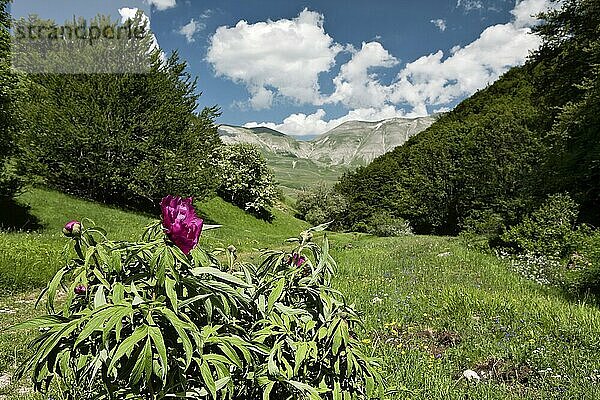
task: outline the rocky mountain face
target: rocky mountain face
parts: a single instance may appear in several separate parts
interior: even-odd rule
[[[349,121],[309,141],[299,141],[293,137],[271,129],[262,127],[254,128],[247,128],[225,125],[219,126],[219,134],[224,143],[228,144],[239,143],[249,143],[257,146],[267,153],[298,159],[305,159],[324,166],[355,166],[368,164],[375,158],[390,151],[406,142],[410,137],[428,128],[435,120],[434,116],[409,119],[405,118],[394,118],[377,122]]]

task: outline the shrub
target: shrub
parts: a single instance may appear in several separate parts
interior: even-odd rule
[[[365,223],[366,232],[370,234],[382,237],[386,237],[410,235],[413,233],[409,222],[399,217],[395,217],[385,211],[378,211],[371,216]]]
[[[296,202],[296,207],[299,217],[313,225],[320,225],[332,221],[331,229],[343,229],[342,222],[344,214],[347,210],[347,202],[345,198],[324,182],[321,182],[311,187],[305,188],[298,194]]]
[[[308,398],[313,399],[382,398],[384,389],[377,362],[361,352],[356,330],[360,323],[357,313],[330,284],[336,268],[325,236],[321,247],[313,241],[313,234],[324,227],[314,228],[289,241],[295,245],[291,252],[268,251],[260,265],[238,262],[233,248],[208,252],[194,245],[202,222],[195,214],[189,200],[170,198],[163,201],[163,224],[157,223],[146,230],[139,243],[108,241],[101,229],[74,221],[66,225],[64,233],[72,239],[74,258],[56,274],[44,291],[49,314],[19,325],[15,329],[38,328],[41,332],[32,344],[34,355],[19,368],[17,377],[32,369],[35,389],[46,392],[51,384],[59,385],[67,399],[161,398],[224,399]],[[66,296],[59,310],[55,301],[60,287],[65,287]]]
[[[219,147],[213,157],[220,184],[217,190],[218,194],[226,200],[237,206],[260,216],[268,216],[270,207],[274,204],[278,194],[274,177],[259,149],[249,144],[236,144]]]
[[[519,224],[509,229],[502,237],[516,255],[513,259],[513,263],[518,270],[528,277],[532,277],[539,282],[552,284],[569,290],[580,291],[589,291],[600,292],[600,232],[585,224],[577,225],[578,205],[566,194],[557,194],[549,197],[547,201]]]
[[[527,251],[561,258],[570,255],[574,250],[576,245],[574,233],[578,214],[578,206],[567,194],[557,194],[549,197],[539,208],[523,219],[521,223],[509,229],[502,237],[504,241],[522,251]]]

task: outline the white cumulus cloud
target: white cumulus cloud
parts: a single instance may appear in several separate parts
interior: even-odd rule
[[[194,34],[200,32],[206,28],[205,24],[196,20],[192,18],[189,23],[182,26],[177,32],[182,35],[186,37],[187,42],[190,43],[195,42]]]
[[[249,126],[267,126],[292,135],[320,134],[348,120],[357,119],[371,121],[394,117],[412,117],[426,115],[430,112],[446,111],[455,101],[470,95],[496,80],[511,67],[523,64],[531,51],[539,47],[540,39],[531,33],[531,27],[537,22],[533,16],[550,8],[556,8],[561,4],[550,0],[517,0],[512,11],[513,19],[509,22],[488,27],[472,42],[464,46],[455,46],[447,53],[441,50],[421,57],[405,65],[396,73],[396,77],[390,84],[383,84],[373,69],[398,67],[399,61],[378,42],[363,43],[361,49],[345,48],[352,52],[352,58],[340,67],[339,74],[333,79],[334,91],[327,95],[319,92],[317,77],[319,73],[331,69],[336,54],[343,49],[323,31],[322,18],[318,13],[317,23],[308,25],[316,28],[324,44],[317,46],[316,52],[301,45],[299,51],[294,52],[285,37],[289,32],[271,41],[276,43],[283,41],[283,47],[293,55],[288,58],[286,54],[277,53],[272,46],[267,46],[265,56],[286,70],[285,75],[277,68],[273,69],[263,64],[251,69],[234,56],[241,50],[242,55],[261,51],[239,48],[249,45],[247,29],[256,25],[238,24],[227,41],[232,48],[217,54],[232,52],[224,64],[219,67],[220,58],[213,58],[216,72],[246,85],[252,96],[250,103],[256,108],[269,107],[275,95],[280,94],[318,106],[330,103],[341,104],[349,110],[345,117],[329,119],[322,108],[311,114],[297,113],[285,118],[281,123],[265,122],[250,122]],[[304,66],[300,61],[306,52],[312,54],[307,59],[314,62],[317,53],[323,56],[318,68],[309,68],[311,73],[299,73],[300,78],[295,78],[294,71],[302,70]],[[300,96],[283,82],[292,82],[305,90],[304,96]],[[462,0],[457,5],[466,8],[478,8],[478,2]],[[302,14],[295,20],[286,20],[285,26],[297,25]],[[261,29],[282,23],[269,21]],[[264,44],[264,40],[256,40],[255,47]],[[237,39],[241,44],[232,43]]]
[[[385,103],[387,97],[389,97],[390,88],[383,85],[378,80],[377,75],[369,72],[372,68],[378,67],[389,68],[398,64],[398,60],[394,57],[378,42],[362,43],[362,48],[354,53],[350,61],[341,66],[339,74],[334,79],[335,91],[327,100],[327,102],[339,102],[351,108],[369,107],[373,105],[381,105]]]
[[[121,17],[121,23],[124,24],[128,19],[134,20],[139,10],[138,8],[123,7],[123,8],[118,9],[118,11]],[[142,18],[143,22],[145,22],[149,24],[149,19],[142,11]]]
[[[556,8],[559,4],[557,3],[551,4],[549,0],[524,0],[518,1],[515,7],[510,13],[516,18],[513,23],[517,28],[530,27],[537,23],[536,15],[543,11],[545,11],[550,8]]]
[[[537,21],[531,16],[549,8],[551,4],[549,0],[523,0],[517,2],[512,12],[514,19],[508,23],[491,26],[485,29],[477,39],[465,46],[454,46],[447,55],[441,50],[421,57],[405,65],[397,74],[395,81],[388,85],[382,85],[376,76],[367,72],[369,68],[376,67],[390,68],[398,64],[395,58],[377,42],[365,43],[360,51],[356,51],[349,62],[341,66],[339,75],[334,79],[335,91],[326,101],[331,102],[338,102],[350,108],[374,108],[381,109],[386,106],[408,106],[414,114],[422,114],[434,107],[439,108],[471,94],[496,80],[511,67],[523,64],[530,52],[539,46],[540,39],[531,33],[530,27]]]
[[[242,20],[233,27],[219,27],[211,38],[206,59],[213,67],[216,74],[245,85],[252,96],[249,104],[257,109],[269,107],[275,95],[283,96],[300,103],[318,104],[320,100],[319,74],[328,71],[335,63],[335,57],[342,49],[324,30],[324,18],[322,14],[304,9],[296,18],[262,22],[251,24]]]
[[[440,106],[469,95],[491,83],[513,66],[523,64],[530,52],[539,46],[540,38],[532,34],[530,27],[536,20],[525,16],[532,14],[536,14],[551,7],[550,0],[523,0],[517,2],[513,12],[514,20],[508,23],[491,26],[485,29],[475,41],[463,47],[454,47],[447,58],[441,50],[418,59],[406,65],[400,72],[389,101],[396,104],[405,102],[417,110],[427,106]]]
[[[444,59],[444,52],[440,50],[435,53],[422,57],[406,65],[404,69],[398,74],[398,80],[394,85],[393,95],[389,99],[393,103],[404,102],[416,107],[426,105],[442,105],[453,101],[462,96],[470,95],[495,80],[512,66],[523,64],[531,50],[537,48],[540,40],[537,36],[531,35],[528,28],[518,28],[512,24],[505,24],[492,26],[486,29],[477,40],[464,47],[457,49],[448,57]]]
[[[433,19],[429,21],[436,26],[439,30],[443,32],[445,31],[447,27],[446,22],[444,19]]]
[[[162,11],[167,9],[174,8],[176,5],[176,0],[145,0],[146,3],[152,6],[152,5],[156,7],[157,10]]]

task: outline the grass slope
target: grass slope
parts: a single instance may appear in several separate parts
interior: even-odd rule
[[[365,313],[365,345],[372,353],[381,357],[391,385],[400,389],[391,399],[600,399],[600,312],[596,305],[570,299],[556,290],[527,281],[514,274],[504,262],[466,248],[458,239],[420,236],[397,238],[377,238],[356,234],[332,235],[332,250],[339,264],[335,285]],[[0,277],[18,270],[28,273],[13,274],[12,282],[28,282],[24,287],[35,287],[43,283],[42,278],[56,267],[64,240],[59,232],[64,220],[88,216],[109,229],[109,235],[132,239],[152,219],[77,200],[52,192],[33,190],[20,198],[30,206],[46,228],[39,234],[0,233]],[[213,222],[223,224],[223,228],[205,233],[201,242],[208,248],[233,244],[245,253],[257,247],[281,247],[285,239],[307,226],[290,216],[286,210],[276,210],[272,225],[254,218],[215,198],[197,205],[199,212]],[[0,400],[45,398],[28,392],[27,382],[4,383],[17,363],[27,356],[27,343],[31,336],[0,332]],[[0,298],[0,326],[5,327],[42,311],[33,309],[34,292],[23,292]],[[478,384],[469,384],[460,377],[465,369],[473,369],[485,378]],[[37,254],[32,251],[33,244],[45,246],[45,253]],[[13,245],[20,246],[18,251],[11,250]],[[13,255],[7,259],[4,255],[7,251]],[[12,281],[2,278],[2,284]]]
[[[133,240],[140,235],[142,228],[152,222],[150,218],[84,201],[55,192],[38,189],[30,189],[18,198],[19,203],[30,208],[29,213],[40,221],[41,227],[37,232],[10,233],[0,232],[0,290],[25,290],[43,286],[58,268],[62,266],[64,260],[63,249],[67,242],[62,234],[62,229],[65,223],[71,220],[82,220],[86,218],[107,230],[109,237],[127,240]]]
[[[354,166],[327,166],[319,164],[307,159],[301,159],[291,155],[289,156],[266,152],[263,152],[268,165],[272,170],[276,179],[284,193],[293,195],[298,190],[312,186],[319,182],[325,182],[332,187],[342,175],[346,171],[354,169]]]
[[[0,291],[13,290],[21,291],[43,286],[64,261],[63,247],[67,242],[62,234],[62,229],[65,223],[71,220],[90,220],[97,225],[107,230],[109,238],[120,240],[137,240],[145,227],[159,218],[136,214],[85,201],[55,192],[39,189],[30,189],[18,198],[19,203],[30,207],[30,213],[39,220],[42,227],[39,231],[27,233],[10,233],[0,232]],[[244,252],[250,252],[254,248],[262,248],[277,242],[282,243],[285,239],[308,227],[305,223],[296,219],[283,209],[275,209],[273,222],[268,222],[258,219],[216,197],[210,199],[196,204],[198,213],[212,223],[223,224],[222,228],[205,232],[201,239],[201,243],[209,248],[226,247],[231,243]]]

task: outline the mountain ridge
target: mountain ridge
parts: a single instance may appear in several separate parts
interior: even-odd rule
[[[376,121],[366,121],[354,120],[344,122],[332,129],[307,141],[298,140],[294,137],[270,128],[260,126],[249,128],[225,124],[219,126],[218,131],[221,138],[225,144],[246,143],[254,144],[264,151],[300,159],[307,159],[322,166],[356,166],[368,164],[375,158],[388,152],[401,145],[411,137],[424,130],[434,122],[437,116],[410,118],[393,118]]]

